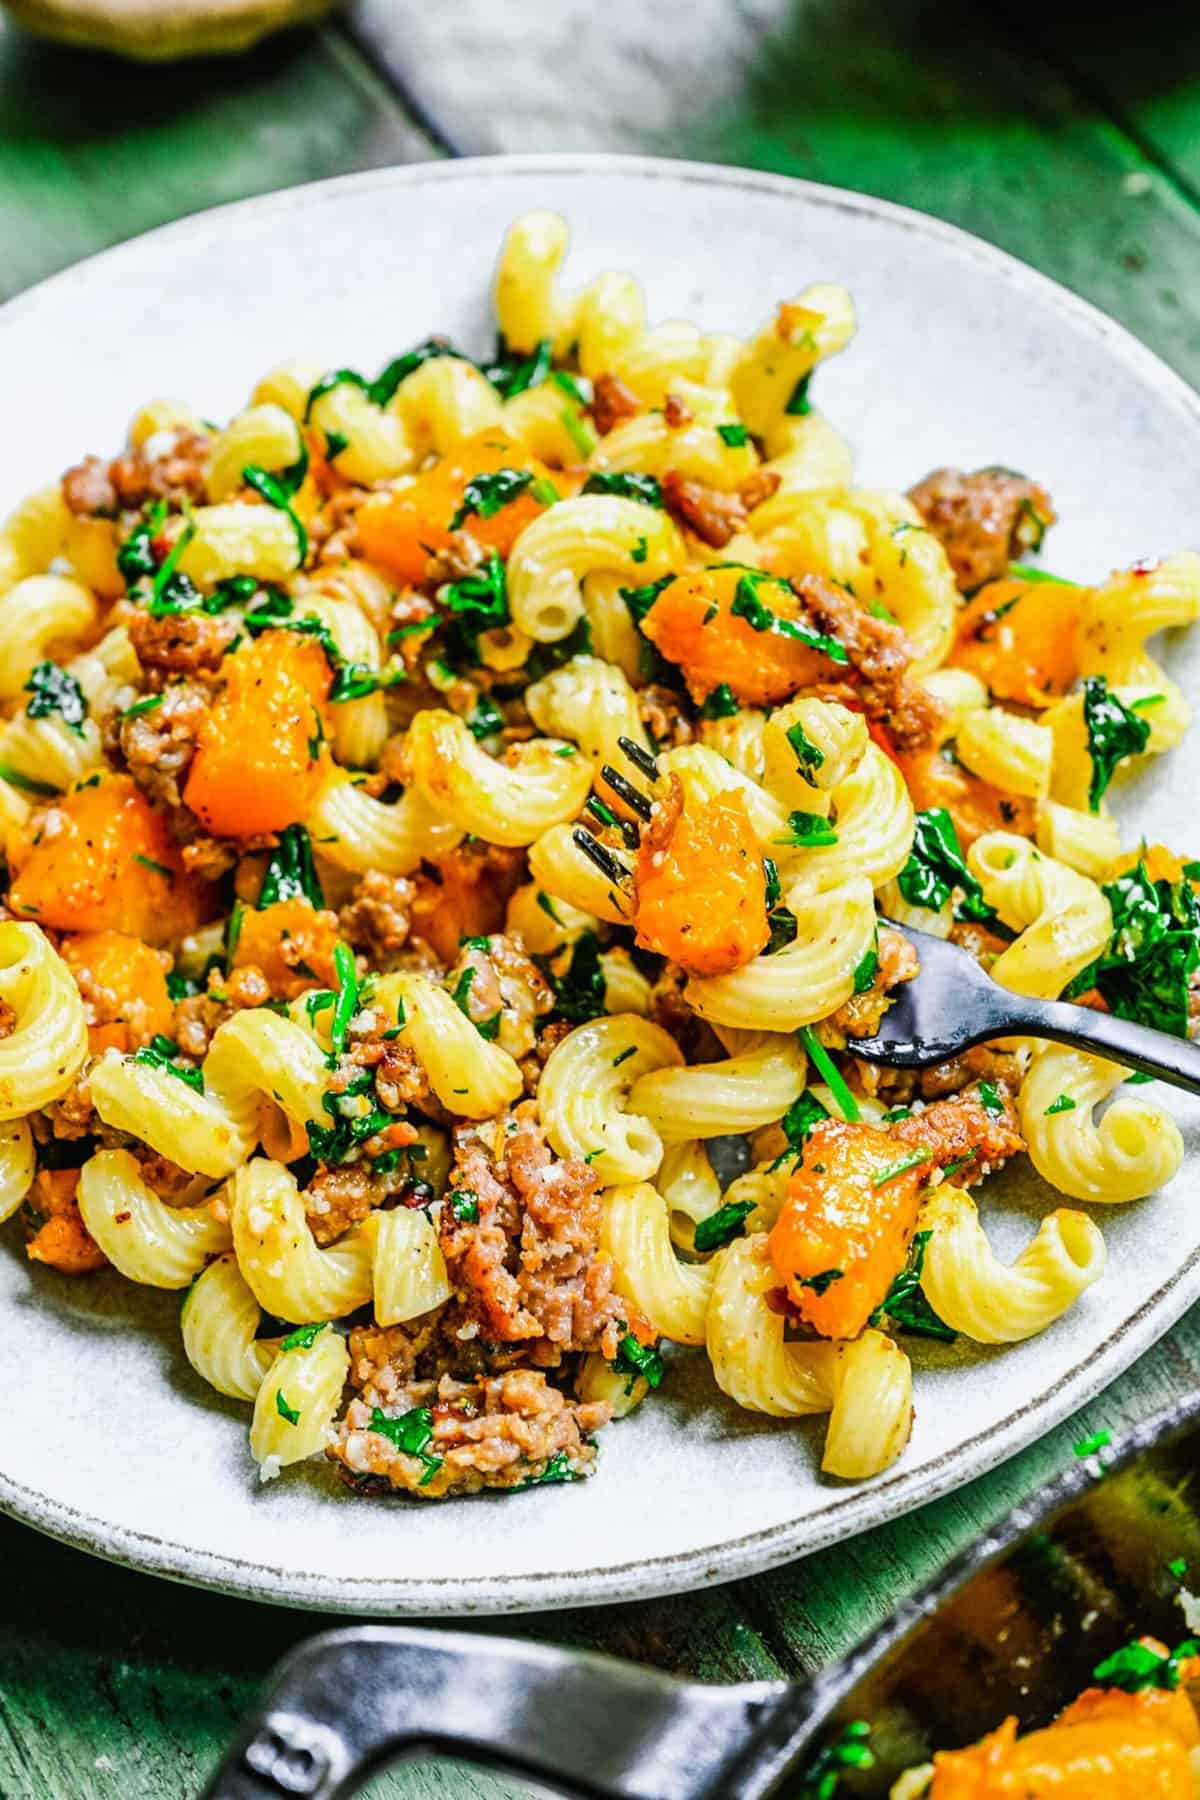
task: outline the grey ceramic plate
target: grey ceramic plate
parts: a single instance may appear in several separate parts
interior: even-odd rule
[[[1018,263],[954,230],[884,203],[764,175],[638,160],[575,157],[451,163],[340,180],[214,212],[142,238],[49,281],[0,313],[0,364],[10,429],[0,441],[0,506],[88,451],[116,445],[137,401],[165,391],[219,417],[238,406],[261,370],[295,352],[371,368],[435,329],[480,349],[491,340],[486,288],[503,227],[525,208],[551,205],[571,218],[573,281],[614,266],[638,271],[655,314],[743,332],[809,279],[840,280],[854,291],[862,326],[856,346],[819,375],[819,402],[859,448],[861,479],[903,486],[938,462],[1027,467],[1051,487],[1064,522],[1053,533],[1053,563],[1080,578],[1194,542],[1200,402],[1120,328]],[[366,1613],[487,1612],[644,1596],[751,1573],[894,1516],[976,1476],[1057,1423],[1115,1377],[1200,1295],[1200,1227],[1188,1197],[1200,1151],[1200,1103],[1176,1097],[1190,1157],[1172,1192],[1104,1215],[1112,1272],[1059,1327],[1015,1350],[967,1354],[916,1345],[918,1416],[902,1460],[877,1483],[847,1488],[819,1477],[819,1429],[753,1418],[722,1402],[697,1356],[679,1356],[656,1402],[607,1434],[597,1480],[445,1507],[356,1503],[319,1466],[259,1489],[245,1449],[245,1414],[201,1389],[178,1348],[177,1297],[136,1290],[113,1277],[73,1283],[27,1268],[13,1227],[0,1244],[1,1505],[71,1543],[144,1569],[273,1600]],[[1185,747],[1119,803],[1138,829],[1196,851],[1197,752]],[[1022,1168],[989,1188],[988,1226],[1011,1255],[1052,1197]],[[1200,643],[1173,647],[1172,667],[1187,683]]]

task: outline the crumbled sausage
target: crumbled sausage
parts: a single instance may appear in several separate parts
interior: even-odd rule
[[[639,715],[649,735],[659,747],[675,747],[691,742],[694,735],[693,725],[681,697],[671,689],[659,684],[651,683],[639,689],[637,695]]]
[[[538,1371],[521,1369],[462,1383],[445,1374],[438,1381],[382,1382],[374,1370],[351,1402],[328,1453],[354,1491],[370,1495],[400,1490],[427,1499],[475,1493],[484,1488],[515,1489],[546,1478],[561,1480],[582,1478],[593,1472],[597,1453],[591,1438],[611,1417],[611,1408],[602,1403],[579,1403],[565,1396]],[[420,1407],[430,1410],[430,1436],[410,1454],[377,1428],[381,1411],[387,1419],[400,1418]],[[351,1335],[352,1379],[364,1360]]]
[[[664,405],[663,409],[665,422],[668,428],[673,430],[680,429],[693,421],[695,415],[680,395],[669,393],[664,396]]]
[[[1006,574],[1009,561],[1040,545],[1044,533],[1057,517],[1050,495],[1038,483],[1015,471],[993,466],[969,474],[948,467],[934,470],[908,492],[911,500],[945,548],[960,589],[967,593]]]
[[[865,991],[853,995],[832,1017],[832,1024],[849,1038],[871,1036],[878,1031],[880,1022],[890,1003],[891,990],[902,983],[912,980],[919,972],[919,957],[910,942],[901,932],[882,926],[878,932],[877,963],[870,985]]]
[[[514,940],[498,932],[483,940],[468,939],[460,947],[458,957],[446,975],[446,984],[465,1013],[476,1025],[487,1029],[502,1048],[518,1059],[534,1049],[537,1020],[553,1009],[554,992],[541,972]]]
[[[91,455],[65,473],[62,482],[63,498],[71,511],[82,516],[111,516],[123,509],[138,509],[151,499],[202,501],[205,497],[205,474],[211,443],[205,434],[183,427],[154,434],[141,448],[121,454],[108,462]]]
[[[208,713],[205,691],[188,683],[176,683],[164,689],[161,702],[149,710],[122,717],[114,715],[108,735],[112,749],[120,754],[135,782],[152,801],[173,809],[181,806],[181,789],[195,752],[200,728]]]
[[[1019,1131],[1016,1112],[1007,1086],[996,1083],[994,1100],[999,1110],[985,1106],[979,1085],[971,1086],[946,1099],[938,1100],[889,1128],[897,1139],[910,1145],[929,1149],[937,1162],[960,1186],[979,1180],[1025,1147]]]
[[[630,1322],[630,1304],[615,1293],[613,1264],[599,1249],[600,1209],[599,1182],[583,1159],[553,1157],[531,1103],[522,1103],[513,1115],[477,1128],[460,1126],[455,1135],[455,1164],[440,1227],[441,1244],[462,1324],[458,1335],[502,1343],[530,1340],[533,1360],[550,1367],[566,1352],[600,1348],[613,1357],[625,1322]],[[462,1192],[474,1195],[478,1216],[466,1219],[457,1215],[453,1195]]]
[[[719,490],[683,476],[678,470],[668,469],[662,477],[662,492],[665,508],[707,544],[722,549],[746,523],[747,509],[739,493]]]
[[[241,1010],[265,1005],[271,998],[270,983],[260,969],[250,964],[232,970],[227,976],[215,969],[209,972],[207,992],[186,997],[176,1004],[175,1037],[180,1049],[185,1055],[198,1061],[204,1057],[218,1027]]]
[[[242,627],[239,618],[189,610],[157,616],[138,606],[128,616],[129,636],[143,669],[165,676],[213,673],[219,669],[223,659]]]
[[[635,416],[641,410],[638,398],[618,377],[606,373],[597,377],[593,384],[593,397],[590,410],[593,423],[598,434],[604,437],[623,422]]]
[[[356,884],[351,901],[341,908],[338,916],[341,933],[352,946],[365,954],[374,969],[385,969],[392,966],[396,955],[407,943],[411,926],[411,907],[416,894],[415,884],[405,877],[388,875],[371,869]]]
[[[814,630],[836,639],[846,652],[855,678],[847,683],[826,682],[822,691],[832,698],[842,698],[883,723],[899,749],[914,749],[933,740],[944,717],[944,708],[908,674],[914,653],[910,640],[898,626],[871,614],[844,588],[817,575],[794,578],[790,584]]]

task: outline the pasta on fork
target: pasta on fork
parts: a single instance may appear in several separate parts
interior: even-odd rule
[[[826,360],[851,351],[856,313],[844,288],[810,279],[741,339],[680,320],[654,322],[630,274],[565,283],[566,223],[538,212],[511,225],[495,271],[496,350],[478,357],[434,334],[372,373],[293,360],[265,373],[223,427],[179,401],[144,401],[115,455],[87,455],[0,525],[0,796],[6,888],[0,939],[0,1217],[23,1233],[33,1281],[96,1277],[179,1291],[185,1356],[216,1392],[247,1410],[250,1452],[263,1477],[324,1457],[353,1493],[431,1499],[576,1482],[596,1470],[600,1429],[655,1402],[676,1357],[704,1359],[713,1397],[780,1421],[821,1416],[819,1467],[830,1480],[869,1480],[905,1453],[924,1361],[953,1341],[1003,1347],[1050,1329],[1105,1276],[1104,1210],[1145,1199],[1178,1172],[1183,1140],[1164,1107],[1099,1058],[1027,1042],[992,1043],[918,1075],[855,1056],[918,963],[903,923],[960,942],[1008,989],[1071,998],[1186,1035],[1200,978],[1200,866],[1178,845],[1122,846],[1110,792],[1127,770],[1178,745],[1190,715],[1152,640],[1200,615],[1200,557],[1185,549],[1084,586],[1031,562],[1056,514],[1040,482],[1004,468],[932,471],[904,494],[856,483],[850,447],[818,408]],[[986,1177],[1023,1153],[1060,1196],[1009,1262],[989,1214]],[[752,1165],[722,1189],[712,1144],[749,1138]]]

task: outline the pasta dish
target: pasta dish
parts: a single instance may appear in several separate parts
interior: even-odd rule
[[[116,456],[87,455],[0,526],[0,806],[7,877],[0,931],[0,1216],[24,1232],[32,1282],[103,1272],[181,1293],[185,1355],[212,1389],[251,1408],[250,1450],[264,1478],[311,1457],[328,1457],[353,1492],[441,1497],[573,1481],[593,1473],[599,1431],[671,1380],[662,1345],[693,1346],[737,1405],[781,1418],[827,1415],[821,1469],[842,1480],[875,1476],[903,1452],[913,1424],[911,1349],[1015,1343],[1049,1327],[1103,1275],[1106,1249],[1094,1210],[1147,1197],[1179,1170],[1182,1136],[1165,1108],[1115,1064],[1055,1045],[997,1042],[920,1073],[871,1066],[854,1052],[919,964],[904,925],[956,940],[1012,991],[1074,998],[1185,1036],[1200,962],[1200,866],[1160,843],[1121,848],[1109,783],[1181,742],[1190,708],[1145,646],[1200,612],[1200,556],[1174,553],[1085,587],[1031,562],[1056,514],[1042,485],[1009,469],[935,470],[905,494],[855,485],[849,447],[817,406],[823,362],[850,346],[856,318],[844,288],[809,285],[745,340],[649,319],[636,281],[612,272],[567,291],[563,220],[536,212],[510,227],[494,278],[499,344],[489,360],[434,335],[373,374],[290,361],[267,374],[225,425],[163,399],[141,405]],[[1063,1198],[1011,1264],[994,1252],[977,1200],[984,1177],[1020,1153]],[[708,1149],[732,1138],[740,1172],[722,1184]]]

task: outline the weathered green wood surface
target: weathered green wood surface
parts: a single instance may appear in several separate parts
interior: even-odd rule
[[[419,0],[360,0],[352,24],[269,45],[242,62],[150,71],[41,47],[0,26],[0,297],[103,245],[206,204],[350,169],[459,149],[642,148],[755,165],[862,188],[936,212],[1002,244],[1112,310],[1194,381],[1200,377],[1200,25],[1165,7],[1138,20],[1068,5],[1037,11],[974,8],[963,0],[801,0],[660,0],[655,9],[601,7],[592,0],[461,0],[443,9]],[[0,1797],[24,1800],[179,1800],[195,1790],[272,1662],[322,1620],[189,1591],[105,1566],[0,1521]],[[1071,1454],[1073,1441],[1101,1426],[1119,1430],[1200,1378],[1199,1311],[1078,1419],[986,1479],[908,1519],[773,1574],[694,1597],[518,1620],[514,1629],[552,1641],[594,1646],[716,1681],[800,1673],[818,1666],[888,1612],[896,1599]],[[503,1800],[516,1790],[480,1772],[422,1766],[380,1777],[370,1791],[389,1800]]]

